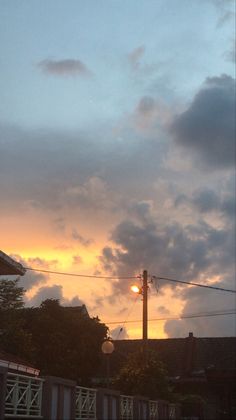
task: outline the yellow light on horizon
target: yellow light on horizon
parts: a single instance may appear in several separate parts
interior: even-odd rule
[[[132,285],[131,288],[131,290],[135,293],[141,293],[141,292],[140,288],[136,285]]]

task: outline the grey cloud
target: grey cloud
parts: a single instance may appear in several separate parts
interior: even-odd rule
[[[137,70],[140,64],[140,60],[143,56],[145,52],[145,48],[144,46],[140,46],[138,47],[128,54],[128,59],[133,69]]]
[[[33,306],[35,307],[40,306],[41,302],[47,299],[59,299],[59,301],[62,297],[62,286],[56,285],[54,285],[49,287],[47,286],[39,288],[39,289],[35,295],[30,299],[28,300],[27,305],[28,306]]]
[[[138,105],[138,109],[137,107],[138,112],[142,114],[146,114],[152,112],[155,107],[155,102],[153,98],[149,96],[144,96],[146,97],[142,97]]]
[[[180,279],[188,281],[200,279],[204,276],[208,278],[212,276],[221,275],[223,280],[228,274],[234,272],[235,250],[235,243],[234,232],[231,226],[225,229],[216,229],[204,222],[200,222],[195,225],[188,225],[184,227],[177,223],[170,223],[164,226],[157,223],[148,224],[142,223],[135,223],[129,219],[119,224],[112,233],[111,238],[114,244],[114,247],[104,248],[100,260],[104,269],[121,276],[139,274],[143,269],[147,268],[150,274],[160,276]],[[120,281],[113,284],[115,297],[119,293],[128,293],[130,284],[127,282]],[[165,282],[161,281],[161,288],[165,286]],[[177,285],[168,283],[173,287]]]
[[[130,193],[139,184],[139,190],[148,183],[149,187],[157,175],[162,157],[162,146],[153,141],[152,143],[129,134],[119,141],[107,128],[94,129],[89,133],[46,130],[29,130],[2,125],[0,132],[0,183],[2,202],[2,210],[12,209],[24,205],[38,209],[59,209],[66,206],[73,208],[79,207],[85,210],[89,208],[112,209],[117,205],[115,198],[121,197],[125,201],[126,194],[130,198]],[[59,212],[56,224],[59,231],[65,229],[65,221],[61,218]],[[145,178],[142,174],[145,169]],[[139,156],[143,156],[141,162]]]
[[[209,188],[195,190],[192,194],[188,196],[185,194],[179,194],[175,199],[174,206],[178,207],[182,205],[191,205],[201,213],[209,213],[213,211],[217,212],[221,215],[228,219],[228,222],[235,222],[236,206],[235,187],[235,183],[233,183],[233,186],[227,190],[221,191],[219,192]]]
[[[236,43],[235,39],[232,43],[231,48],[227,51],[224,53],[224,56],[225,60],[231,62],[235,65],[235,61],[236,55],[235,56],[236,47]]]
[[[234,19],[235,15],[234,4],[234,0],[209,0],[216,8],[219,14],[219,17],[217,23],[217,28],[220,28],[226,23],[230,20]]]
[[[208,212],[219,208],[219,197],[213,190],[207,189],[204,190],[196,191],[193,197],[193,203],[200,211],[201,212]]]
[[[40,305],[44,300],[49,299],[58,299],[63,306],[81,306],[83,303],[79,298],[78,296],[73,297],[71,300],[63,297],[63,289],[61,285],[52,285],[54,286],[49,286],[41,287],[33,297],[27,301],[27,306],[40,306]]]
[[[210,166],[213,168],[221,168],[230,167],[235,164],[235,82],[233,78],[223,74],[221,77],[216,77],[208,78],[204,85],[194,98],[188,109],[183,113],[176,117],[171,126],[171,132],[177,144],[183,146],[197,154],[199,163],[204,162],[206,166]]]
[[[48,276],[47,274],[34,271],[26,270],[26,272],[24,276],[20,277],[19,283],[21,287],[22,287],[27,291],[28,291],[35,286],[39,286],[39,285],[47,282]],[[48,262],[47,261],[40,258],[34,258],[24,259],[19,255],[11,255],[13,259],[14,259],[19,262],[25,267],[26,267],[43,268],[45,269],[48,268]]]
[[[72,231],[71,235],[73,239],[81,244],[86,247],[90,245],[94,241],[91,239],[87,239],[85,238],[80,234],[79,233],[76,229],[77,228],[73,228]]]
[[[164,315],[169,315],[170,313],[169,309],[168,309],[165,307],[161,305],[161,306],[158,307],[157,310],[158,313]]]
[[[152,212],[153,202],[150,200],[144,200],[140,201],[134,200],[128,204],[128,212],[131,216],[136,218],[140,221],[142,221],[146,223],[152,223],[152,219],[150,216]]]
[[[64,297],[62,298],[61,303],[64,306],[81,306],[85,303],[77,296],[75,296],[71,299],[67,299]]]
[[[113,340],[119,340],[128,339],[129,337],[129,336],[125,327],[119,326],[111,330],[111,336]]]
[[[215,313],[228,310],[235,310],[235,295],[229,293],[203,289],[196,287],[184,288],[182,295],[186,302],[183,310],[181,316],[199,315],[199,317],[172,321],[167,321],[165,325],[165,331],[169,337],[177,337],[186,336],[188,331],[193,331],[195,336],[231,336],[235,335],[235,330],[236,326],[235,321],[235,315],[226,315],[205,317],[200,315],[208,313]],[[231,288],[232,290],[232,279],[226,279],[220,284],[220,287]],[[215,282],[210,284],[213,286],[219,287],[219,283]]]
[[[84,63],[79,60],[71,59],[55,60],[49,59],[45,59],[38,63],[38,65],[44,72],[52,75],[61,76],[69,76],[74,75],[89,76],[92,74],[91,73]]]
[[[47,282],[48,278],[48,276],[47,275],[42,273],[34,272],[27,271],[25,275],[24,276],[20,278],[20,285],[27,291],[34,287],[34,286],[38,286],[42,284]]]

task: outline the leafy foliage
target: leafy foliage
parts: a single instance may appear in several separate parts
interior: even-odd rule
[[[24,295],[24,289],[18,285],[19,280],[18,278],[14,280],[8,280],[4,279],[0,280],[0,310],[4,310],[17,309],[22,308],[24,305],[23,297]]]
[[[48,299],[43,302],[40,307],[32,308],[25,308],[23,301],[24,289],[18,286],[18,280],[11,281],[5,280],[0,281],[0,349],[19,357],[23,357],[40,369],[42,374],[51,375],[74,379],[85,385],[89,384],[89,378],[95,374],[101,355],[101,344],[107,333],[107,327],[96,318],[91,319],[88,315],[83,312],[80,307],[61,307],[59,300],[52,299]]]
[[[137,352],[130,354],[120,372],[114,382],[114,386],[119,389],[124,393],[130,395],[143,395],[152,399],[161,398],[169,398],[170,394],[167,377],[167,372],[162,362],[158,358],[155,352],[149,350],[146,354],[141,350]]]
[[[36,348],[34,356],[35,363],[42,371],[42,373],[80,380],[84,384],[88,383],[89,377],[94,374],[98,363],[101,351],[101,344],[107,332],[107,327],[99,322],[97,318],[92,319],[82,313],[79,307],[77,312],[74,308],[67,308],[60,306],[59,300],[48,299],[42,303],[39,308],[29,308],[24,310],[27,328],[31,331],[33,342]]]
[[[19,279],[11,280],[1,279],[0,284],[0,348],[5,351],[20,357],[27,357],[32,351],[31,333],[25,330],[25,323],[20,311],[24,304],[23,297],[24,293],[24,289],[18,285]]]

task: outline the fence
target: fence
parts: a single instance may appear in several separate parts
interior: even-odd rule
[[[121,395],[120,398],[120,415],[122,420],[130,420],[134,419],[134,399],[132,398],[134,397]]]
[[[149,403],[149,419],[152,420],[157,420],[159,418],[158,415],[158,403],[159,402],[150,400]]]
[[[146,398],[139,396],[134,396],[120,395],[119,391],[107,389],[94,389],[76,386],[76,382],[56,377],[46,377],[42,378],[10,372],[5,368],[0,370],[0,418],[5,419],[12,418],[16,419],[71,420],[140,420],[148,419],[153,420],[165,419],[172,420],[182,418],[175,405],[162,400],[150,401]]]
[[[10,418],[10,417],[17,418],[27,417],[42,418],[42,395],[43,379],[10,373],[8,373],[7,376],[6,386],[5,409],[5,417]]]
[[[77,385],[76,390],[76,410],[75,412],[76,420],[91,419],[97,420],[96,419],[96,392],[98,392],[94,389],[87,388],[83,387],[78,387]]]

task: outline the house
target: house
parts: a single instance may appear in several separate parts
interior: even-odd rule
[[[205,413],[205,418],[213,419],[231,419],[236,418],[236,337],[196,337],[191,332],[186,338],[148,339],[148,347],[157,353],[160,359],[166,366],[170,383],[175,392],[185,395],[190,394],[196,394],[202,397],[206,402]],[[111,376],[116,376],[128,355],[138,350],[142,345],[142,340],[118,340],[114,342],[115,350],[111,356],[110,361],[110,368]]]
[[[24,275],[26,271],[24,267],[19,263],[14,260],[2,251],[0,249],[0,276],[3,275],[18,275],[22,276]]]

